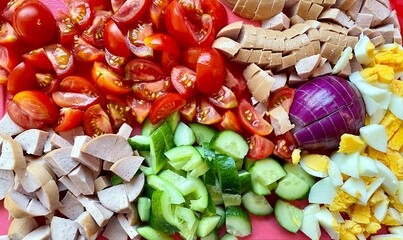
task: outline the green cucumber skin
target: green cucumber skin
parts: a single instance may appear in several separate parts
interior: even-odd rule
[[[290,232],[295,233],[298,231],[302,224],[303,216],[303,210],[299,209],[290,203],[279,199],[276,202],[274,209],[274,214],[278,223],[281,226],[285,229]]]
[[[156,240],[154,239],[163,240],[173,240],[173,238],[169,235],[165,233],[152,228],[151,226],[141,226],[136,229],[136,230],[142,237],[148,240]]]

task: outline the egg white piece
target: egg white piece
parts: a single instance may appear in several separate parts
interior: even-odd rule
[[[365,202],[365,201],[367,197],[366,185],[364,181],[362,179],[358,178],[351,177],[345,181],[341,188],[343,191],[347,193],[351,196],[355,197],[361,202]]]
[[[340,238],[340,234],[338,230],[339,226],[339,225],[334,217],[328,209],[324,207],[321,207],[321,209],[316,215],[317,218],[320,225],[329,235],[332,239],[338,239]]]
[[[358,239],[359,240],[367,240],[364,234],[360,233],[361,234],[357,234],[356,236]]]
[[[403,235],[403,226],[392,226],[394,227],[389,227],[388,230],[391,234],[399,234]]]
[[[308,198],[309,203],[326,204],[331,204],[333,201],[335,197],[337,192],[337,188],[333,184],[329,177],[327,177],[320,180],[313,185],[310,190]]]
[[[399,211],[396,209],[392,207],[389,207],[388,209],[388,213],[389,213],[391,217],[399,222],[399,224],[403,224],[403,218]]]
[[[379,124],[382,120],[386,114],[386,110],[385,110],[381,108],[377,110],[374,114],[370,116],[370,124]]]
[[[388,209],[388,205],[389,201],[387,200],[383,200],[383,201],[376,203],[374,207],[374,212],[373,216],[379,221],[382,222],[385,217],[387,213]]]
[[[347,175],[352,177],[359,178],[359,170],[358,172],[359,166],[359,159],[360,155],[359,152],[358,152],[351,154],[337,153],[333,154],[330,158],[332,162],[333,161],[339,166],[340,172]]]
[[[367,114],[371,116],[381,109],[383,109],[382,108],[379,103],[378,103],[370,97],[366,95],[362,95],[363,99],[364,100]]]
[[[387,96],[390,92],[387,90],[376,87],[371,84],[367,82],[358,82],[354,83],[357,88],[358,88],[362,95],[364,95],[368,96],[372,98],[377,102],[383,101]]]
[[[375,163],[373,159],[366,156],[360,156],[359,161],[359,175],[362,176],[372,177],[377,175],[378,174],[378,170]]]
[[[403,203],[403,181],[398,181],[398,186],[397,193],[398,199],[400,203]]]
[[[386,132],[385,126],[377,124],[371,124],[360,128],[359,132],[360,132],[362,139],[370,146],[378,151],[386,153],[387,151],[387,144],[388,138]]]
[[[389,107],[390,111],[397,117],[402,120],[403,120],[403,97],[398,96],[394,94],[393,93],[390,100]]]
[[[395,195],[397,191],[398,187],[398,180],[393,171],[389,169],[389,168],[379,161],[375,160],[376,167],[378,168],[378,176],[382,178],[384,178],[384,180],[382,184],[382,188],[390,195]]]
[[[342,174],[341,174],[339,166],[334,161],[330,161],[329,164],[328,173],[329,177],[331,180],[334,186],[340,186],[344,183],[343,182]]]
[[[300,230],[307,236],[312,240],[316,240],[320,239],[321,233],[321,232],[318,220],[316,216],[316,215],[320,210],[320,206],[317,204],[308,204],[304,209],[304,213],[302,225],[301,224]]]
[[[359,202],[361,203],[359,204],[366,205],[368,201],[375,192],[382,184],[384,180],[384,178],[378,178],[370,184],[367,191],[365,200],[363,202]]]
[[[314,169],[305,162],[304,158],[303,156],[299,162],[300,166],[309,174],[315,177],[323,178],[328,176],[328,173],[326,169],[322,170],[322,171]]]
[[[356,58],[360,64],[364,65],[368,65],[369,64],[373,61],[373,58],[368,55],[367,48],[368,44],[371,44],[370,40],[366,35],[362,34],[361,33],[359,40],[356,44],[354,48],[354,51]]]
[[[358,82],[366,82],[364,78],[362,76],[359,71],[357,71],[349,75],[349,80],[354,84]]]
[[[347,47],[342,53],[335,66],[333,67],[332,74],[336,74],[342,71],[346,66],[349,62],[349,61],[352,57],[352,49],[351,47]]]
[[[403,235],[401,234],[384,234],[380,235],[375,235],[371,236],[370,240],[393,240],[391,239],[396,240],[403,240]]]

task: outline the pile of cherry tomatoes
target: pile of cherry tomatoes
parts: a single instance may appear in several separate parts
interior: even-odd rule
[[[289,158],[296,145],[291,133],[274,137],[268,120],[263,118],[251,105],[249,93],[242,75],[242,66],[227,62],[219,52],[211,47],[217,32],[228,23],[226,9],[216,0],[65,0],[66,11],[54,14],[38,0],[12,0],[0,2],[0,84],[6,85],[10,98],[7,104],[7,112],[14,121],[24,128],[44,128],[53,127],[55,131],[65,131],[82,125],[87,135],[93,136],[116,131],[124,122],[140,126],[149,115],[151,123],[157,123],[174,111],[178,110],[183,121],[190,122],[195,121],[222,129],[229,129],[239,132],[249,139],[250,146],[249,157],[258,159],[274,153],[283,158]],[[270,98],[269,108],[281,104],[292,104],[293,90],[285,87]]]

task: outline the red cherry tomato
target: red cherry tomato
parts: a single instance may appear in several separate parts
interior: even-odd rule
[[[84,78],[79,76],[68,76],[62,80],[59,87],[57,91],[52,94],[53,99],[58,106],[66,108],[77,108],[81,110],[85,110],[91,106],[100,102],[101,98],[98,90],[91,82]]]
[[[160,30],[164,29],[164,18],[166,10],[167,7],[172,0],[153,0],[150,7],[150,16],[153,26]]]
[[[117,131],[121,126],[122,124],[126,122],[127,124],[131,125],[131,115],[127,102],[113,95],[107,95],[106,98],[106,112],[109,116],[112,128],[113,129]]]
[[[211,103],[217,107],[225,109],[228,109],[237,107],[238,103],[238,102],[234,93],[228,88],[224,86],[222,86],[220,90],[216,92],[209,95],[208,98]]]
[[[15,94],[24,90],[34,89],[38,89],[39,85],[36,79],[35,74],[35,70],[28,64],[24,62],[18,64],[10,73],[7,84],[7,91],[12,94]]]
[[[88,108],[84,113],[83,124],[85,133],[90,136],[100,136],[100,135],[113,132],[109,117],[99,104],[97,104]]]
[[[149,58],[153,57],[153,49],[150,47],[145,45],[144,41],[143,41],[146,36],[153,34],[153,28],[152,23],[148,22],[139,22],[136,26],[130,29],[127,33],[126,38],[126,42],[129,47],[130,51],[136,56],[140,58]]]
[[[112,10],[114,13],[118,11],[119,9],[123,4],[126,0],[111,0],[111,6]]]
[[[9,73],[12,70],[20,63],[20,57],[15,53],[14,49],[1,45],[0,46],[0,68],[2,68]]]
[[[52,14],[48,8],[39,1],[28,1],[19,7],[18,7],[15,12],[13,16],[13,26],[16,32],[21,39],[25,42],[36,45],[49,43],[55,36],[56,30],[56,22]]]
[[[166,93],[171,92],[173,87],[172,86],[171,80],[168,78],[166,78],[161,80],[155,81],[141,82],[137,82],[133,84],[132,89],[136,97],[143,100],[149,101],[153,101],[160,96]]]
[[[187,101],[186,105],[182,107],[179,111],[182,120],[183,120],[186,122],[192,122],[194,119],[196,115],[196,100],[193,98],[189,98],[191,99],[187,99]]]
[[[105,25],[104,32],[104,40],[105,48],[113,54],[119,56],[123,57],[127,57],[131,56],[131,53],[126,43],[125,37],[124,35],[117,25],[111,20]]]
[[[172,84],[178,93],[184,97],[185,98],[189,98],[195,95],[196,91],[195,85],[196,79],[196,73],[192,70],[186,67],[182,66],[177,66],[172,69],[171,74],[171,78]]]
[[[104,34],[104,28],[106,24],[110,19],[112,15],[111,11],[98,10],[94,12],[94,18],[91,26],[82,32],[82,38],[87,42],[94,46],[98,47],[103,47],[104,43],[103,32]]]
[[[214,21],[212,16],[208,14],[203,14],[203,10],[201,9],[200,0],[193,0],[185,1],[173,0],[168,6],[166,10],[165,21],[165,25],[168,32],[171,36],[173,36],[182,47],[189,47],[200,46],[204,47],[211,46],[214,40],[215,36]]]
[[[243,67],[236,65],[227,64],[226,67],[226,75],[223,84],[227,87],[231,89],[237,97],[239,99],[241,95],[245,92],[246,86],[246,81],[243,77]]]
[[[197,101],[196,110],[196,121],[202,124],[209,125],[215,124],[220,122],[223,119],[211,103],[206,99],[202,98]]]
[[[86,0],[65,0],[68,9],[71,17],[72,21],[80,27],[80,29],[86,29],[91,23],[92,17],[91,12],[91,8],[89,2]]]
[[[126,25],[134,23],[143,17],[148,11],[151,1],[147,0],[126,0],[121,6],[115,13],[112,17],[112,18],[117,24],[121,24]]]
[[[127,63],[125,67],[125,80],[130,81],[136,82],[143,81],[155,81],[160,80],[166,78],[166,75],[161,66],[151,61],[143,59],[134,59]]]
[[[268,110],[270,110],[280,105],[287,111],[285,112],[289,112],[291,106],[294,98],[295,93],[295,89],[293,88],[283,87],[275,92],[274,94],[270,96],[268,107]]]
[[[36,73],[35,76],[40,88],[39,89],[47,94],[51,94],[56,91],[60,84],[61,80],[55,76],[49,73]]]
[[[11,24],[5,21],[1,21],[0,19],[0,44],[5,45],[9,45],[17,42],[18,40],[18,38],[17,34]]]
[[[242,125],[249,133],[253,134],[257,134],[263,136],[267,135],[271,133],[273,129],[271,125],[253,108],[253,106],[244,99],[242,99],[239,104],[238,109],[238,116],[240,120]]]
[[[179,59],[175,57],[175,56],[168,52],[162,52],[161,55],[161,65],[165,73],[170,74],[173,68],[180,65],[179,63]]]
[[[265,158],[269,156],[273,153],[275,147],[273,142],[266,138],[256,134],[253,134],[248,140],[249,150],[247,154],[247,157],[254,160],[257,160]]]
[[[226,73],[225,70],[225,63],[224,59],[218,51],[212,48],[204,48],[201,52],[197,60],[196,71],[196,85],[198,90],[203,93],[213,93],[219,91],[223,85]]]
[[[72,129],[81,125],[83,120],[84,113],[82,110],[69,108],[61,108],[60,111],[56,126],[54,128],[55,131],[58,132],[66,131]]]
[[[12,22],[14,13],[15,13],[16,9],[20,7],[22,4],[26,2],[26,0],[14,0],[10,1],[6,0],[7,1],[1,1],[3,4],[3,2],[7,4],[6,5],[2,13],[2,15],[8,22]]]
[[[180,95],[176,93],[167,93],[157,98],[152,105],[150,112],[150,120],[152,124],[155,124],[164,119],[170,114],[178,110],[183,107],[186,103],[186,100]]]
[[[197,61],[200,54],[203,48],[199,47],[190,47],[192,48],[187,48],[183,50],[182,49],[182,54],[181,58],[183,65],[195,71],[196,71]]]
[[[274,142],[275,146],[273,154],[279,157],[288,161],[290,161],[292,155],[293,149],[297,148],[297,144],[292,132],[290,131],[289,131],[282,135],[276,136],[273,142]]]
[[[72,53],[66,48],[59,44],[56,44],[45,47],[45,52],[48,58],[52,64],[54,70],[58,76],[58,77],[63,78],[69,75],[73,72],[74,68],[74,57]]]
[[[38,48],[27,53],[22,56],[25,62],[36,68],[44,70],[53,70],[53,66],[46,54],[44,48]]]
[[[105,56],[105,52],[95,47],[94,47],[85,41],[80,37],[76,35],[74,38],[74,46],[72,50],[74,56],[76,60],[83,62],[91,62],[103,60]]]
[[[167,52],[171,54],[178,59],[180,58],[180,51],[179,46],[173,37],[163,33],[155,33],[145,37],[143,41],[144,41],[145,45],[150,47],[155,50],[160,51]]]
[[[213,0],[203,0],[202,3],[202,7],[205,14],[207,14],[211,15],[213,19],[215,32],[217,33],[224,27],[228,24],[228,19],[227,12],[225,8],[220,2],[221,1]]]
[[[59,11],[56,17],[57,23],[57,24],[59,31],[59,39],[61,44],[64,45],[72,45],[75,36],[79,34],[79,32],[76,26],[71,17],[67,14],[60,12]]]
[[[152,104],[150,101],[146,101],[138,99],[133,95],[129,95],[126,99],[127,104],[129,107],[133,116],[134,116],[137,121],[137,122],[141,124],[149,114],[151,109]]]
[[[105,60],[106,62],[112,70],[120,74],[124,74],[124,66],[126,65],[127,61],[128,58],[117,56],[111,53],[106,49],[105,50]]]
[[[9,73],[7,71],[0,67],[0,87],[3,87],[1,86],[7,84],[8,79],[9,77]]]
[[[124,81],[123,80],[122,76],[110,70],[107,65],[103,62],[94,62],[94,63],[91,74],[92,78],[95,83],[100,89],[106,93],[118,95],[123,95],[128,93],[132,91],[130,86],[128,82]]]
[[[228,110],[222,115],[222,119],[221,121],[218,125],[218,128],[222,130],[232,130],[239,133],[242,133],[242,127],[240,122],[236,114],[231,111],[232,110]]]
[[[51,97],[44,93],[39,91],[28,90],[17,93],[9,103],[7,108],[7,112],[12,120],[20,126],[26,129],[35,128],[42,128],[48,125],[52,124],[57,120],[59,112],[58,108],[52,100]]]

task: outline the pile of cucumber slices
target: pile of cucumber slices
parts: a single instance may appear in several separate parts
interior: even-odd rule
[[[273,192],[278,196],[274,208],[274,214],[280,225],[291,232],[297,232],[303,221],[303,211],[287,201],[304,199],[308,196],[310,188],[315,182],[314,178],[303,170],[300,166],[289,163],[284,164],[272,158],[267,158],[259,160],[251,160],[245,157],[248,151],[248,142],[239,134],[230,130],[218,131],[211,127],[196,123],[187,124],[180,122],[179,113],[174,113],[164,121],[154,125],[147,120],[142,129],[142,133],[129,139],[130,146],[146,159],[147,165],[140,168],[146,176],[146,185],[142,195],[137,201],[137,209],[142,225],[136,229],[145,239],[172,239],[171,234],[178,233],[185,239],[218,239],[220,229],[225,225],[226,233],[221,239],[234,239],[252,234],[252,227],[248,213],[255,215],[264,216],[273,213],[273,208],[265,197]]]

